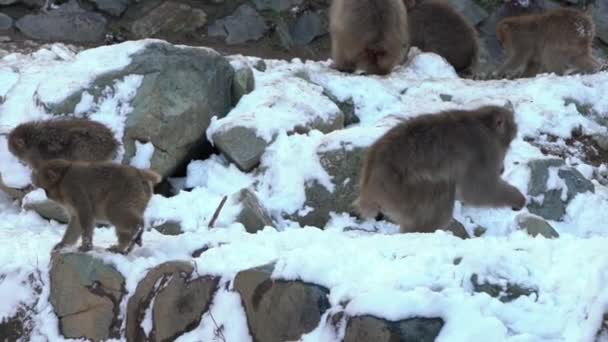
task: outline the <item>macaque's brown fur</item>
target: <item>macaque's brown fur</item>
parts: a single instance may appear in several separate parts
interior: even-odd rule
[[[409,41],[407,29],[407,12],[402,0],[333,0],[330,11],[330,32],[332,43],[332,56],[335,68],[344,72],[353,72],[358,68],[369,74],[388,74],[402,59],[405,51],[409,50]]]
[[[45,190],[48,198],[61,204],[70,215],[68,226],[61,242],[55,246],[54,250],[74,244],[82,234],[81,251],[87,251],[91,249],[94,224],[96,220],[108,222],[115,226],[119,243],[108,250],[127,254],[134,243],[141,245],[141,236],[144,224],[142,217],[153,191],[153,186],[161,182],[161,176],[150,170],[142,170],[130,166],[105,162],[90,163],[86,162],[74,162],[58,159],[43,162],[33,173],[33,184]]]
[[[497,24],[497,37],[507,54],[507,59],[494,75],[500,77],[532,77],[539,73],[555,73],[559,75],[574,73],[593,73],[599,71],[601,67],[600,63],[592,56],[592,44],[595,34],[595,27],[593,21],[587,13],[571,8],[560,8],[541,14],[534,14],[505,18]]]
[[[8,139],[8,146],[11,153],[35,169],[42,161],[54,159],[64,159],[74,161],[110,161],[115,157],[119,144],[110,129],[101,123],[81,118],[59,118],[48,120],[27,122],[19,125],[10,132]]]
[[[431,232],[437,229],[445,229],[451,221],[454,201],[458,199],[470,205],[499,207],[508,206],[516,210],[523,208],[526,200],[519,190],[500,179],[504,157],[517,131],[512,110],[495,106],[485,106],[471,111],[455,110],[423,115],[407,120],[393,128],[371,146],[366,155],[362,169],[360,183],[360,196],[354,203],[363,217],[372,218],[381,213],[401,226],[401,232]]]
[[[435,53],[443,57],[459,72],[470,71],[477,61],[478,55],[478,39],[476,30],[463,15],[443,0],[427,0],[414,6],[408,13],[408,21],[410,36],[410,45],[418,47],[422,51]]]

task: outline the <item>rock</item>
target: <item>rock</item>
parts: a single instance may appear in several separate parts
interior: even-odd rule
[[[530,235],[534,237],[540,235],[546,238],[555,238],[559,237],[559,235],[552,226],[540,217],[529,214],[523,213],[516,216],[516,221],[520,229],[524,230]]]
[[[92,0],[95,4],[96,8],[103,12],[107,13],[113,16],[120,17],[130,4],[130,0]]]
[[[351,97],[343,101],[338,100],[338,98],[331,93],[328,89],[325,89],[323,93],[326,96],[333,102],[337,105],[344,115],[344,123],[346,127],[353,124],[359,123],[360,121],[359,117],[355,113],[355,106]]]
[[[236,221],[242,223],[248,233],[255,233],[260,230],[261,230],[266,226],[273,226],[273,222],[272,219],[255,194],[249,189],[243,189],[236,194],[236,201],[240,203],[242,207],[241,211],[238,215]]]
[[[389,321],[369,315],[364,315],[350,318],[347,325],[344,340],[344,342],[391,342],[395,341],[412,342],[433,342],[439,334],[444,324],[442,318],[415,318],[398,321]]]
[[[287,50],[291,50],[295,44],[291,35],[289,27],[284,17],[279,17],[274,19],[275,36],[277,36],[280,42],[282,47]]]
[[[246,313],[251,335],[254,341],[279,342],[298,340],[302,335],[311,331],[318,326],[321,316],[330,306],[327,298],[329,291],[323,287],[298,281],[291,281],[273,280],[271,277],[274,267],[273,263],[259,267],[239,272],[234,281],[234,287],[240,294]]]
[[[439,94],[440,99],[445,102],[449,102],[452,101],[453,97],[452,95],[446,94]]]
[[[0,174],[0,191],[6,193],[11,199],[21,201],[24,197],[28,191],[27,189],[18,189],[12,188],[8,186],[3,183],[2,177]]]
[[[343,145],[339,148],[334,150],[324,150],[322,146],[317,154],[321,164],[324,169],[331,177],[334,187],[334,191],[330,192],[322,185],[315,181],[308,184],[305,190],[306,196],[305,206],[314,209],[302,216],[292,215],[291,219],[296,221],[303,225],[313,226],[323,228],[330,218],[330,212],[353,212],[351,204],[358,197],[358,184],[359,174],[365,153],[365,149],[361,148],[354,148],[348,145]]]
[[[592,136],[593,139],[602,150],[607,151],[608,151],[608,135],[602,134],[597,134]]]
[[[277,12],[283,11],[287,10],[296,5],[302,4],[303,0],[253,0],[254,4],[258,10],[271,10]]]
[[[29,273],[26,280],[22,281],[20,285],[23,286],[19,291],[29,291],[32,295],[28,300],[19,304],[15,314],[10,317],[3,317],[0,321],[0,341],[30,341],[30,336],[35,326],[34,319],[38,311],[36,307],[40,299],[44,284],[38,272]],[[7,274],[0,274],[0,282],[6,279]],[[10,277],[10,272],[8,276]]]
[[[179,336],[197,327],[203,314],[208,308],[218,283],[218,278],[206,277],[193,278],[194,268],[191,263],[180,261],[172,261],[157,266],[149,272],[138,285],[133,295],[128,301],[127,310],[126,337],[127,341],[138,341],[142,340],[161,341],[175,340]],[[148,309],[152,314],[152,328],[150,336],[146,336],[146,332],[140,327]]]
[[[344,117],[339,108],[322,94],[322,88],[297,77],[288,77],[255,89],[252,94],[259,91],[259,96],[249,96],[243,97],[235,108],[225,118],[218,120],[212,124],[207,133],[214,145],[243,171],[250,171],[259,164],[260,159],[268,145],[273,142],[277,134],[281,132],[294,133],[305,133],[313,129],[326,133],[342,128],[344,124]],[[264,120],[266,126],[262,127],[255,126],[256,120]],[[274,117],[272,121],[265,119],[270,116]],[[291,96],[295,93],[300,95],[297,97]]]
[[[532,197],[537,197],[528,202],[527,208],[530,212],[549,220],[560,221],[563,217],[565,213],[567,205],[578,193],[595,192],[593,183],[584,177],[579,171],[574,168],[565,166],[564,161],[560,159],[541,159],[528,162],[531,171],[531,175],[528,187],[528,194]],[[553,184],[552,189],[547,189],[547,182],[550,177],[550,169],[557,169],[557,177],[552,177],[552,182],[563,182],[567,189],[566,198],[562,199],[563,184]]]
[[[489,16],[487,12],[480,6],[476,4],[473,0],[448,0],[446,1],[460,12],[470,21],[473,26],[476,26],[483,21]]]
[[[590,1],[591,8],[591,12],[595,23],[596,29],[596,36],[606,44],[608,44],[608,1]]]
[[[242,97],[247,94],[253,91],[255,87],[255,81],[253,72],[251,68],[245,65],[242,65],[235,69],[235,73],[232,85],[232,103],[234,107]]]
[[[13,19],[7,15],[6,14],[0,13],[0,31],[5,30],[9,30],[13,25]]]
[[[207,22],[207,16],[205,12],[199,9],[195,9],[186,4],[170,1],[162,3],[142,17],[134,21],[131,26],[131,32],[138,38],[145,38],[154,36],[160,34],[190,33],[204,26]]]
[[[480,237],[484,235],[487,231],[486,227],[478,226],[474,228],[474,236],[476,237]]]
[[[463,224],[453,218],[449,225],[445,230],[452,233],[453,235],[462,239],[466,239],[470,238],[470,237]]]
[[[178,47],[163,42],[151,41],[145,48],[131,56],[131,63],[124,69],[99,75],[88,88],[76,90],[72,95],[57,103],[43,103],[48,110],[56,114],[73,112],[76,105],[80,102],[82,93],[86,91],[98,98],[104,88],[116,80],[132,74],[144,75],[143,80],[131,104],[132,112],[127,116],[123,141],[125,152],[123,162],[128,162],[135,155],[135,141],[151,141],[155,148],[151,160],[151,168],[165,177],[171,175],[176,168],[189,157],[191,147],[201,143],[212,116],[222,117],[229,111],[231,103],[231,89],[234,70],[225,57],[210,49]],[[118,45],[103,48],[110,49]]]
[[[155,225],[152,227],[161,233],[161,234],[168,235],[179,235],[183,233],[180,222],[171,220],[169,220],[159,225]]]
[[[472,285],[475,292],[483,292],[494,298],[498,298],[501,302],[506,303],[510,302],[522,296],[528,296],[534,294],[538,297],[538,289],[526,288],[519,285],[507,282],[506,286],[498,284],[494,284],[487,281],[479,282],[479,277],[477,274],[473,274],[470,279]]]
[[[57,9],[46,13],[26,15],[16,22],[16,26],[22,33],[31,38],[48,41],[67,41],[77,43],[99,42],[104,39],[106,31],[106,19],[100,13],[86,11],[80,8],[76,0],[69,0],[71,1],[61,6]]]
[[[214,30],[219,31],[222,26],[227,35],[225,42],[229,44],[238,44],[250,41],[255,41],[261,38],[268,29],[264,19],[257,11],[247,4],[243,4],[237,8],[233,14],[222,19],[217,20],[216,22],[219,27]]]
[[[323,22],[322,18],[318,13],[312,12],[307,12],[298,17],[294,25],[290,31],[292,37],[295,44],[300,46],[309,44],[311,42],[316,38],[325,34],[328,32],[327,26]]]
[[[24,199],[23,206],[24,209],[34,211],[44,218],[50,220],[54,220],[61,223],[67,223],[69,220],[69,216],[62,206],[55,202],[47,199],[42,201],[27,201],[27,195]]]
[[[50,272],[50,294],[49,299],[59,320],[59,327],[62,335],[68,338],[85,338],[97,341],[106,340],[110,338],[120,338],[120,323],[117,317],[121,300],[125,292],[125,284],[122,275],[112,267],[87,254],[68,253],[54,255]]]
[[[0,0],[0,5],[10,5],[18,1],[19,0]]]

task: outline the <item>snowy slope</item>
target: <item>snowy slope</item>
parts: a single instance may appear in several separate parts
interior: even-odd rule
[[[438,341],[593,341],[608,305],[608,252],[608,189],[592,178],[599,169],[574,156],[566,161],[594,181],[596,192],[579,195],[570,203],[564,222],[550,222],[561,235],[559,239],[532,238],[516,230],[515,215],[510,209],[478,209],[457,205],[454,214],[470,231],[479,224],[489,229],[484,237],[461,241],[447,233],[399,235],[394,224],[365,222],[364,228],[379,227],[379,233],[343,230],[359,224],[345,214],[336,214],[323,231],[312,227],[300,228],[296,223],[281,219],[278,231],[269,227],[255,235],[246,233],[242,225],[234,222],[239,209],[236,203],[226,203],[214,230],[206,227],[221,198],[253,183],[258,196],[275,217],[303,209],[305,183],[315,179],[331,190],[332,180],[321,167],[315,152],[339,143],[367,146],[395,123],[396,118],[453,108],[474,108],[483,104],[503,104],[508,100],[513,103],[520,132],[506,158],[504,178],[525,192],[529,178],[528,160],[544,157],[540,150],[523,139],[544,134],[555,136],[561,144],[575,128],[586,134],[607,134],[607,129],[578,112],[574,104],[564,105],[567,97],[589,105],[599,113],[608,113],[608,74],[560,77],[549,75],[513,81],[475,81],[459,79],[450,66],[433,54],[413,54],[408,65],[399,67],[388,77],[344,75],[329,68],[329,62],[267,61],[266,72],[254,71],[257,86],[265,91],[251,93],[242,100],[256,103],[255,96],[268,96],[268,91],[283,92],[280,80],[304,74],[312,82],[330,90],[340,100],[352,99],[361,123],[330,134],[313,131],[305,135],[280,133],[262,158],[263,173],[244,174],[220,156],[190,163],[186,179],[177,181],[190,189],[171,198],[153,197],[146,214],[148,221],[181,219],[184,235],[164,236],[154,230],[145,233],[143,246],[127,256],[109,254],[103,250],[116,240],[112,229],[96,229],[94,254],[110,263],[125,275],[127,291],[131,294],[147,270],[167,260],[192,260],[191,253],[205,244],[216,246],[194,259],[198,274],[220,275],[225,283],[231,281],[238,271],[274,261],[278,264],[273,277],[312,282],[329,288],[332,307],[345,303],[347,314],[371,314],[393,320],[417,316],[443,318],[446,322]],[[96,74],[127,64],[129,55],[146,44],[134,42],[111,47],[112,59],[103,58],[108,52],[94,50],[75,55],[59,44],[28,56],[10,55],[0,60],[0,123],[0,132],[7,132],[18,123],[48,116],[38,100],[57,101],[67,94],[69,87],[81,87]],[[36,269],[44,283],[38,304],[32,341],[58,340],[57,320],[48,301],[48,267],[51,247],[59,240],[66,226],[41,219],[37,214],[23,210],[0,193],[0,273],[7,276],[0,279],[0,320],[14,315],[17,302],[31,303],[35,294],[21,283]],[[78,108],[91,110],[121,138],[123,117],[129,113],[128,103],[140,82],[137,74],[118,81],[101,106],[83,101]],[[249,341],[244,312],[235,293],[222,290],[215,297],[211,308],[216,324],[224,324],[226,341]],[[539,293],[504,303],[485,294],[473,292],[470,278],[473,273],[493,282],[509,282],[536,289]],[[6,138],[0,135],[0,172],[6,184],[18,187],[28,184],[29,173],[6,149]],[[213,341],[209,318],[204,316],[201,325],[178,340],[183,341]],[[307,341],[337,341],[341,338],[323,324],[303,338]],[[148,152],[144,145],[133,164],[145,166]],[[276,106],[278,112],[290,103],[298,104],[299,93],[288,93],[294,100]],[[257,128],[267,127],[269,136],[276,133],[277,127],[259,122]],[[243,63],[254,65],[258,59],[236,56]],[[451,101],[443,101],[439,95],[451,95]],[[312,107],[326,103],[307,103]]]

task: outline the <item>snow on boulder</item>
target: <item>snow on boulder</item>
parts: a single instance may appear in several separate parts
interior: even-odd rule
[[[258,165],[266,148],[276,137],[280,132],[297,133],[305,133],[314,129],[327,133],[344,127],[344,116],[336,104],[323,94],[323,88],[298,77],[292,76],[266,83],[258,87],[252,92],[242,97],[236,107],[223,119],[214,119],[207,132],[208,139],[223,153],[243,171],[249,171]]]
[[[74,62],[60,67],[58,71],[67,69],[70,77],[60,76],[58,81],[41,84],[37,91],[37,99],[49,111],[56,114],[75,113],[103,121],[111,120],[124,145],[123,162],[128,162],[136,153],[135,142],[151,142],[155,148],[150,162],[151,168],[164,176],[168,176],[183,162],[192,148],[200,145],[212,116],[223,117],[231,106],[231,86],[234,72],[227,59],[211,49],[176,46],[158,40],[143,40],[135,48],[136,41],[88,50],[77,55]],[[87,62],[98,65],[111,58],[116,58],[115,67],[98,67],[95,75],[85,72],[81,74],[74,73]],[[117,117],[122,117],[122,125],[115,123]],[[123,96],[117,97],[121,92]]]

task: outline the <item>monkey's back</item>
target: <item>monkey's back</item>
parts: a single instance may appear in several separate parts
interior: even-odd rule
[[[408,14],[408,23],[410,35],[410,43],[423,51],[435,53],[445,58],[458,71],[466,69],[476,60],[478,52],[477,32],[467,19],[449,4],[442,0],[428,0],[415,6]]]
[[[590,47],[595,35],[595,27],[593,21],[589,15],[579,10],[568,8],[560,8],[544,14],[543,28],[546,32],[545,37],[546,39],[545,44],[560,46],[562,45],[570,48],[577,45]]]
[[[117,149],[119,145],[112,132],[109,128],[99,122],[78,118],[73,118],[65,119],[64,118],[32,122],[24,124],[24,131],[27,131],[27,137],[31,143],[31,148],[36,149],[39,158],[43,160],[58,159],[64,159],[74,161],[102,161],[111,160],[116,154]]]
[[[377,46],[381,48],[386,44],[403,44],[407,43],[407,18],[405,6],[401,0],[334,0],[331,5],[330,12],[331,21],[330,24],[330,31],[332,35],[341,35],[343,40],[351,41],[353,45],[366,45]]]

